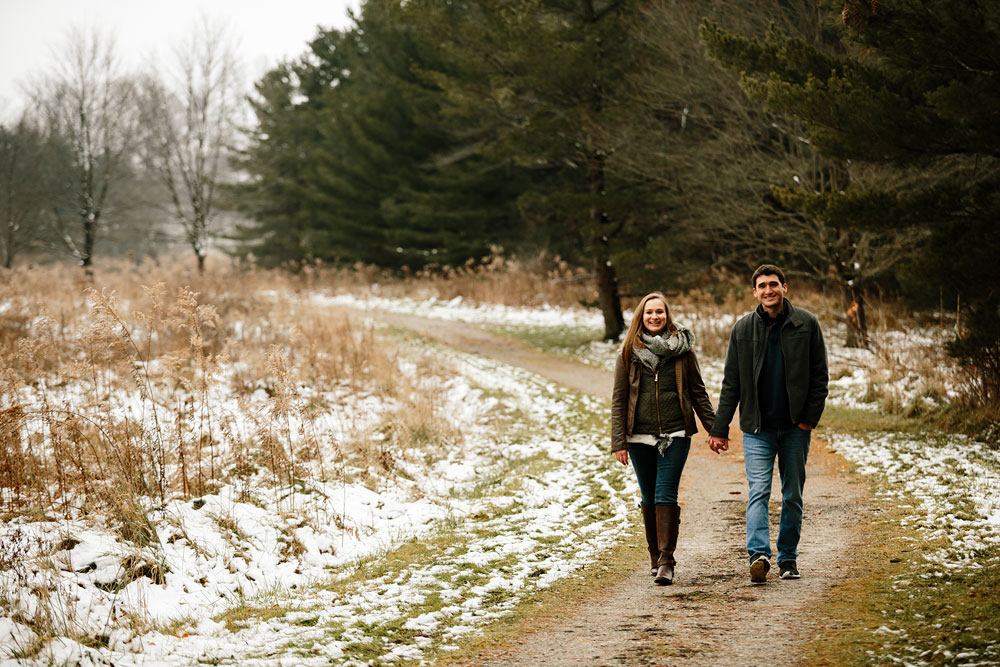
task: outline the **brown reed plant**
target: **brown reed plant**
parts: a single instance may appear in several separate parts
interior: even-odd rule
[[[171,357],[155,348],[154,343],[169,344],[171,328],[188,337],[188,352],[173,358],[193,358],[197,365],[191,375],[201,379],[196,397],[206,398],[210,360],[203,331],[216,320],[210,308],[197,305],[191,292],[181,291],[171,309],[164,307],[162,284],[145,291],[151,310],[139,314],[137,323],[128,323],[111,292],[91,289],[84,291],[91,304],[89,319],[77,318],[74,327],[84,335],[66,338],[78,341],[69,362],[53,345],[52,327],[40,327],[19,339],[14,353],[7,352],[2,389],[2,425],[0,431],[0,476],[9,492],[5,496],[11,503],[30,506],[104,508],[119,526],[125,539],[142,544],[156,535],[145,513],[146,496],[164,502],[170,492],[167,475],[174,462],[166,444],[166,423],[158,397],[163,383],[150,374],[150,363],[157,354],[169,376]],[[139,415],[108,410],[105,403],[121,391],[139,393]],[[31,405],[24,403],[26,392],[38,383],[53,381],[86,390],[84,394],[36,391]],[[186,391],[194,384],[187,374],[175,373],[174,384]],[[32,295],[25,292],[25,304]]]
[[[275,379],[274,386],[275,390],[268,407],[268,429],[263,435],[263,440],[276,486],[282,483],[282,472],[289,487],[294,483],[296,461],[295,456],[295,437],[302,434],[292,426],[293,415],[301,415],[301,406],[300,397],[288,367],[287,360],[279,347],[271,346],[267,358],[267,368]]]
[[[35,497],[44,490],[48,480],[41,462],[32,452],[32,439],[37,445],[37,438],[25,438],[27,414],[21,404],[0,409],[0,489],[4,489],[3,498],[8,512],[20,506],[26,497]]]
[[[323,266],[310,266],[293,276],[210,263],[205,276],[176,273],[166,264],[110,265],[95,271],[95,286],[79,282],[74,272],[61,267],[27,268],[8,280],[14,296],[5,295],[0,330],[0,496],[7,518],[94,517],[111,525],[131,550],[113,589],[144,575],[162,583],[167,572],[158,560],[159,509],[169,500],[206,494],[229,482],[239,487],[241,499],[251,501],[262,485],[282,488],[282,511],[299,512],[296,502],[317,482],[344,479],[348,467],[373,480],[398,475],[397,464],[406,457],[441,456],[457,441],[443,412],[439,391],[425,377],[443,370],[423,361],[417,378],[400,370],[399,335],[388,335],[307,299],[310,289],[327,286],[334,280],[360,280]],[[72,601],[59,599],[54,580],[35,579],[39,614],[26,620],[39,637],[72,636],[87,644],[102,640],[75,631]],[[372,427],[343,430],[343,437],[322,438],[326,422],[367,423],[369,415],[353,415],[338,403],[372,394],[390,407]],[[293,557],[303,547],[290,537],[284,550]],[[141,630],[148,624],[140,615],[123,622]],[[421,356],[407,349],[408,359]],[[260,390],[267,396],[261,409]]]
[[[368,289],[377,283],[382,294],[400,297],[451,299],[458,296],[478,302],[518,306],[560,305],[569,306],[595,302],[597,297],[591,275],[582,269],[571,265],[560,257],[543,252],[528,258],[508,256],[502,246],[493,246],[489,254],[479,258],[471,258],[461,265],[431,265],[414,272],[405,271],[401,276],[375,271],[369,267],[354,266],[350,276],[342,272],[336,274],[337,281],[331,286],[345,290],[360,287]]]

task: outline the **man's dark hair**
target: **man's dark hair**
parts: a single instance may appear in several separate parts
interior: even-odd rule
[[[753,273],[751,283],[753,288],[756,288],[756,282],[758,277],[762,275],[777,275],[782,285],[786,284],[785,276],[782,270],[777,266],[770,264],[765,264],[758,267]]]

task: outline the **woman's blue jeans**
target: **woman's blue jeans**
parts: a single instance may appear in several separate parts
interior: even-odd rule
[[[661,505],[676,506],[680,479],[688,456],[691,442],[689,437],[675,437],[664,455],[660,456],[657,447],[643,444],[628,444],[629,456],[636,474],[640,489],[643,504],[647,506]]]
[[[768,505],[770,497],[775,457],[778,461],[782,498],[782,502],[777,542],[778,562],[795,560],[801,532],[803,509],[803,490],[806,477],[806,465],[809,449],[811,432],[795,427],[783,430],[765,431],[755,434],[743,432],[743,447],[745,466],[749,488],[746,512],[747,551],[750,557],[761,554],[771,557]]]

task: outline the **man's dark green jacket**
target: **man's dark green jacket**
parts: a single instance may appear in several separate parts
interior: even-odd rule
[[[785,299],[785,316],[781,325],[781,343],[790,416],[793,424],[803,423],[813,428],[818,424],[828,395],[828,371],[825,345],[817,318],[810,312],[794,306]],[[738,405],[740,409],[740,427],[743,432],[759,433],[761,424],[761,412],[758,400],[758,383],[767,343],[767,329],[762,315],[756,310],[745,315],[736,323],[731,331],[717,413],[710,436],[728,438],[728,429]]]

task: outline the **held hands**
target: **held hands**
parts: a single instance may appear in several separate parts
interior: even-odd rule
[[[616,460],[623,465],[627,465],[628,461],[628,450],[618,450],[614,452]]]
[[[709,436],[708,441],[709,446],[712,451],[718,454],[729,449],[729,438],[724,438],[713,436]]]

